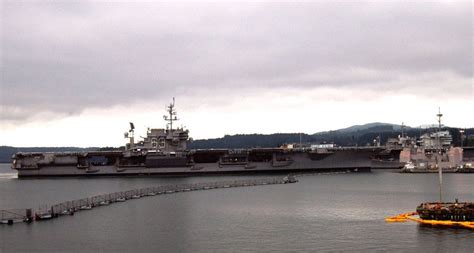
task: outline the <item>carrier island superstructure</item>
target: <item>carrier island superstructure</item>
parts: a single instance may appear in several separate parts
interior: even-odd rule
[[[372,158],[383,149],[375,147],[336,147],[314,148],[262,148],[240,149],[188,149],[187,145],[190,139],[188,130],[172,125],[178,120],[174,101],[167,106],[167,115],[163,116],[167,123],[166,129],[148,129],[146,136],[140,142],[135,142],[134,125],[130,122],[130,129],[125,135],[128,141],[123,150],[105,151],[77,152],[17,153],[12,156],[12,168],[17,170],[19,177],[64,176],[131,175],[202,175],[210,173],[237,173],[270,172],[292,173],[306,171],[370,171]]]

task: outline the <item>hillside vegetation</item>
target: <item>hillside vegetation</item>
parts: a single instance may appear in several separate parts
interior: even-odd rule
[[[278,147],[286,143],[300,143],[300,136],[303,143],[333,143],[340,146],[361,146],[372,145],[375,138],[380,135],[382,144],[386,142],[388,138],[395,138],[401,134],[401,126],[384,123],[371,123],[369,124],[353,126],[348,128],[333,131],[329,131],[312,134],[287,133],[263,134],[249,134],[227,135],[221,138],[195,140],[189,144],[189,149],[231,148],[229,149],[264,147]],[[92,147],[88,148],[68,147],[22,147],[0,146],[0,163],[10,163],[12,155],[17,152],[60,152],[73,151],[71,152],[98,150],[109,150],[114,148],[102,148]],[[433,131],[432,129],[412,128],[408,127],[404,130],[409,137],[418,137],[427,132]],[[458,128],[449,128],[444,128],[449,130],[453,137],[453,143],[456,147],[460,145],[460,136]],[[463,144],[465,146],[474,146],[474,138],[466,138]],[[465,136],[474,136],[474,128],[465,129]]]

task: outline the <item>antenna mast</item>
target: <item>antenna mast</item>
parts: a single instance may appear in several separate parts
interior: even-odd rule
[[[405,127],[404,122],[402,122],[401,127],[401,137],[404,138],[405,136],[403,135],[405,135],[404,131]]]
[[[302,134],[300,131],[299,135],[300,149],[302,149]]]
[[[436,163],[438,168],[439,176],[439,200],[441,204],[442,202],[442,196],[443,198],[442,189],[442,169],[440,165],[439,167],[439,161],[437,160],[441,159],[442,149],[440,134],[441,134],[441,118],[443,115],[440,111],[440,107],[437,115],[438,119],[438,132],[437,136],[438,142],[438,151],[439,153],[437,157],[436,155]]]
[[[166,125],[169,126],[169,130],[172,131],[173,129],[173,121],[177,121],[178,119],[176,115],[177,115],[177,113],[175,109],[174,110],[175,104],[175,99],[173,96],[173,102],[168,105],[167,107],[167,111],[169,115],[168,116],[166,115],[163,116],[164,120],[168,121],[169,123]]]

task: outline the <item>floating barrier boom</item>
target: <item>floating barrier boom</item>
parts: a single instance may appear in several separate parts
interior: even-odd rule
[[[192,184],[172,185],[156,186],[104,194],[80,199],[62,202],[51,206],[45,210],[35,212],[31,209],[0,210],[0,224],[11,224],[18,222],[27,222],[50,219],[58,217],[62,215],[73,215],[76,211],[89,210],[95,207],[108,205],[113,203],[126,201],[132,199],[137,199],[143,197],[182,192],[216,189],[220,188],[243,187],[263,185],[281,184],[294,183],[298,182],[294,176],[290,175],[282,178],[270,178],[227,181],[209,182]]]
[[[470,229],[474,229],[474,222],[470,221],[461,221],[439,220],[427,220],[416,217],[415,216],[419,214],[416,212],[410,212],[412,213],[408,213],[400,214],[395,216],[389,217],[384,220],[387,222],[405,222],[410,220],[413,221],[417,222],[421,224],[425,224],[435,226],[440,226],[461,227]]]

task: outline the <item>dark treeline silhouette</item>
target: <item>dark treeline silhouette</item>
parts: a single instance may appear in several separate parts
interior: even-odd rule
[[[224,148],[247,148],[260,147],[264,148],[269,147],[279,147],[284,144],[289,143],[299,143],[301,138],[301,143],[333,143],[339,146],[362,146],[373,145],[375,140],[379,135],[382,144],[386,143],[389,138],[396,138],[402,134],[400,129],[395,130],[394,126],[376,126],[365,129],[357,130],[348,132],[344,131],[332,131],[317,133],[312,135],[295,133],[282,133],[263,135],[264,134],[228,135],[221,138],[197,140],[194,141],[188,146],[193,149]],[[410,137],[419,138],[422,134],[429,133],[436,131],[435,129],[408,128],[403,132]],[[450,132],[453,137],[453,144],[460,147],[460,135],[459,128],[443,128]],[[465,138],[463,146],[474,146],[472,139]],[[465,129],[465,136],[474,135],[474,128]]]
[[[289,143],[299,143],[301,138],[301,143],[333,143],[339,146],[365,146],[374,144],[373,140],[379,136],[382,144],[386,143],[388,138],[395,138],[401,135],[401,126],[385,124],[366,124],[368,125],[359,126],[333,131],[322,132],[314,134],[285,133],[267,134],[249,134],[227,135],[221,138],[209,139],[195,140],[189,144],[189,149],[211,149],[226,148],[233,149],[262,147],[260,148],[277,147]],[[74,152],[102,150],[117,150],[120,148],[108,147],[99,148],[95,147],[86,148],[70,147],[36,147],[22,148],[6,146],[0,146],[0,163],[10,163],[12,155],[17,152],[63,152],[70,151]],[[436,129],[412,128],[405,128],[405,134],[411,137],[419,138],[422,134],[436,131]],[[474,128],[465,129],[463,146],[474,146]],[[453,144],[460,147],[460,128],[442,128],[449,130],[453,138]]]

